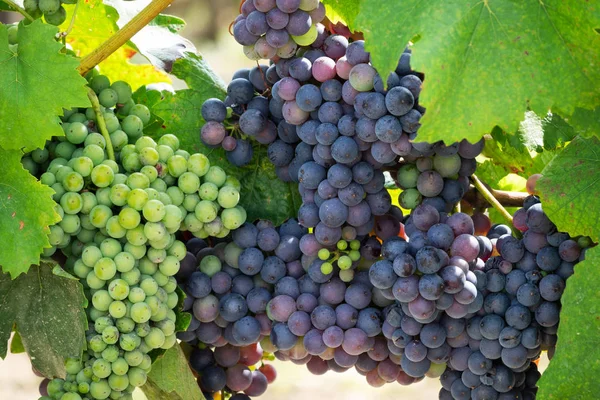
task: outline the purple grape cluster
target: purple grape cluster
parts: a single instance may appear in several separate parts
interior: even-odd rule
[[[244,52],[248,58],[254,60],[293,57],[300,46],[309,46],[324,36],[326,28],[320,23],[325,17],[325,6],[318,0],[245,0],[241,6],[241,13],[235,20],[232,27],[234,39],[244,47]]]

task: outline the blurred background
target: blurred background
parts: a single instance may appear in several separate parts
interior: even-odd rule
[[[427,379],[407,387],[395,383],[379,388],[372,388],[366,382],[365,378],[353,370],[340,374],[331,371],[322,376],[315,376],[309,373],[305,366],[299,366],[289,362],[274,361],[274,365],[278,374],[277,378],[260,400],[304,400],[311,397],[330,400],[360,400],[372,398],[380,400],[395,400],[407,398],[414,400],[430,400],[437,399],[440,386],[438,379]],[[198,50],[225,82],[229,82],[236,69],[255,66],[256,62],[250,60],[245,57],[240,47],[229,33],[228,28],[239,12],[239,0],[178,0],[164,13],[175,15],[184,19],[188,23],[181,35],[193,42]],[[33,374],[28,356],[24,354],[15,355],[9,353],[5,360],[0,360],[0,400],[31,400],[39,398],[38,386],[42,379]],[[544,359],[540,364],[540,369],[544,370],[548,361]],[[140,393],[135,400],[146,399]],[[4,22],[11,22],[11,20],[0,20]]]

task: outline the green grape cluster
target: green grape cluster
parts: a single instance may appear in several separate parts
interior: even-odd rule
[[[174,309],[179,302],[175,277],[186,254],[186,247],[175,235],[182,230],[199,237],[223,237],[246,221],[246,212],[239,204],[241,183],[216,166],[211,166],[207,157],[182,150],[177,136],[165,134],[156,141],[143,135],[143,127],[149,123],[151,116],[147,106],[133,103],[131,87],[123,81],[112,82],[95,71],[88,75],[89,85],[97,95],[110,142],[99,131],[98,117],[93,108],[68,110],[61,119],[65,137],[54,138],[42,149],[36,149],[22,158],[23,166],[55,191],[54,198],[61,221],[50,228],[49,241],[52,246],[44,251],[44,256],[53,256],[59,250],[66,258],[65,269],[81,279],[89,305],[87,310],[90,329],[87,333],[87,348],[82,358],[67,361],[67,379],[53,379],[48,386],[48,398],[58,400],[97,399],[130,399],[134,388],[144,384],[151,367],[150,350],[171,348],[176,342]],[[107,147],[113,145],[115,160],[109,159]]]
[[[343,239],[337,242],[335,250],[331,250],[323,248],[318,251],[318,258],[323,261],[325,261],[321,266],[321,272],[326,275],[331,274],[334,269],[334,263],[336,263],[340,270],[339,275],[340,279],[345,282],[351,282],[354,276],[353,264],[361,259],[360,249],[361,245],[359,240],[352,240],[348,241]]]
[[[24,0],[23,5],[28,14],[35,18],[40,18],[42,15],[47,23],[53,25],[58,26],[65,22],[67,14],[63,4],[76,4],[78,0]]]

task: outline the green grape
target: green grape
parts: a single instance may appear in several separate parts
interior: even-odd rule
[[[126,248],[126,251],[118,253],[114,258],[114,260],[116,267],[119,272],[126,272],[130,271],[134,268],[135,264],[135,259],[133,255],[129,253]]]
[[[196,214],[191,213],[185,216],[183,223],[184,223],[185,229],[193,233],[199,231],[203,228],[204,224],[197,219],[195,215]]]
[[[216,256],[210,255],[203,258],[200,263],[200,271],[211,277],[215,274],[221,270],[222,265],[220,259]]]
[[[211,222],[213,220],[217,217],[218,210],[216,205],[212,201],[202,200],[197,205],[194,211],[197,219],[202,222],[205,223]],[[232,208],[228,210],[233,210]]]
[[[96,145],[92,144],[93,145],[86,146],[83,151],[83,155],[90,158],[93,162],[95,166],[100,165],[105,158],[105,154],[103,149],[100,147]]]
[[[92,303],[95,308],[101,311],[108,311],[110,305],[112,301],[112,300],[108,292],[109,291],[103,290],[97,290],[92,297]]]
[[[131,154],[137,154],[137,151],[135,145],[131,144],[126,144],[121,151],[121,160]]]
[[[155,263],[151,261],[148,257],[145,257],[140,260],[138,267],[141,273],[145,275],[153,275],[157,270],[158,272],[158,264]]]
[[[144,355],[141,351],[137,350],[132,350],[134,351],[125,352],[124,354],[124,358],[127,362],[130,367],[134,367],[138,366],[142,363]]]
[[[168,255],[174,256],[176,259],[180,261],[184,259],[187,253],[187,249],[184,243],[178,240],[176,240],[168,249],[167,251]]]
[[[176,257],[172,256],[167,256],[164,261],[159,264],[159,268],[160,272],[167,276],[173,276],[179,271],[180,267],[180,263],[178,259]]]
[[[88,267],[80,260],[78,260],[75,264],[73,271],[78,278],[82,279],[86,278],[92,269]]]
[[[40,182],[45,185],[50,186],[54,185],[56,183],[56,179],[55,175],[49,172],[44,172],[40,177]]]
[[[109,78],[103,75],[98,75],[91,79],[89,86],[98,94],[103,90],[109,87],[110,87],[110,82]]]
[[[82,201],[82,206],[81,213],[86,215],[90,213],[93,208],[98,204],[96,196],[93,193],[89,192],[83,192],[81,193]],[[82,221],[82,225],[83,227],[83,223]]]
[[[148,335],[150,331],[150,325],[147,321],[142,323],[138,323],[136,324],[135,333],[140,337],[144,337]],[[148,310],[150,312],[149,307]]]
[[[131,305],[131,318],[137,323],[143,323],[149,321],[151,314],[151,310],[149,306],[146,302],[139,302]]]
[[[166,205],[172,204],[172,201],[168,194],[164,192],[159,192],[159,195],[158,200],[162,202],[165,206]]]
[[[148,200],[158,200],[159,196],[159,192],[156,190],[152,188],[147,188],[143,190],[148,194]]]
[[[148,165],[144,165],[146,166],[142,167],[140,172],[148,177],[150,183],[154,182],[158,177],[158,173],[155,167]]]
[[[179,149],[175,151],[175,155],[178,155],[184,157],[186,160],[187,161],[191,155],[190,154],[190,153],[182,149]]]
[[[126,133],[119,129],[118,129],[111,133],[110,132],[110,136],[111,142],[113,146],[114,151],[117,152],[121,150],[128,142],[128,137]]]
[[[168,294],[166,303],[169,309],[172,309],[176,307],[179,301],[179,297],[177,293],[173,292],[172,292]]]
[[[352,267],[352,261],[349,256],[344,255],[338,259],[338,265],[341,270],[346,270]]]
[[[86,138],[84,144],[86,146],[92,145],[96,145],[103,149],[107,148],[106,147],[106,141],[102,135],[101,134],[96,132],[91,132]]]
[[[351,282],[354,278],[354,270],[350,269],[346,270],[340,270],[339,275],[340,279],[344,282]]]
[[[112,186],[113,185],[122,184],[126,184],[127,182],[127,175],[120,173],[115,173],[115,175]]]
[[[69,161],[63,158],[57,157],[51,161],[48,167],[47,171],[51,173],[56,174],[60,168],[67,165]]]
[[[69,124],[69,125],[65,132],[66,137],[68,141],[74,144],[80,144],[84,142],[88,134],[88,130],[86,126],[82,123],[78,122],[74,122]]]
[[[239,228],[246,220],[246,213],[244,209],[237,205],[236,207],[228,209],[223,210],[221,215],[221,219],[225,228],[232,230]],[[195,216],[198,216],[197,212]]]
[[[197,192],[200,186],[200,178],[195,174],[191,172],[185,172],[179,176],[178,181],[178,186],[181,191],[186,194],[191,194]]]
[[[353,262],[356,261],[360,260],[361,256],[360,252],[357,250],[351,250],[348,254],[348,255]]]
[[[111,89],[117,93],[118,97],[118,104],[124,104],[131,100],[132,94],[132,90],[131,86],[127,83],[123,81],[116,81],[111,85]]]
[[[51,14],[44,14],[44,17],[47,23],[51,25],[58,26],[59,26],[65,22],[67,17],[67,13],[64,7],[60,6],[58,10],[55,12]]]
[[[142,135],[143,127],[144,125],[142,121],[136,114],[131,114],[125,117],[121,123],[122,130],[127,133],[128,136],[133,139],[138,139]]]
[[[347,249],[348,247],[348,242],[345,241],[345,240],[341,240],[337,242],[336,246],[339,250],[343,251]]]
[[[127,307],[125,303],[121,301],[113,301],[110,305],[108,310],[110,315],[114,318],[117,319],[122,318],[126,315],[127,309]]]
[[[66,191],[60,183],[56,183],[52,185],[51,186],[51,187],[54,191],[55,192],[52,197],[54,201],[58,203],[63,194],[67,192]]]
[[[175,331],[175,323],[170,320],[166,319],[156,323],[155,326],[162,330],[165,335],[165,336],[169,336],[173,334]]]
[[[47,389],[48,393],[51,397],[55,397],[55,394],[60,392],[62,389],[64,383],[64,379],[52,379],[48,384]]]
[[[111,389],[106,379],[101,379],[98,381],[93,381],[90,385],[90,394],[93,399],[102,400],[107,399],[111,393]]]
[[[72,192],[79,192],[83,188],[84,182],[83,178],[78,172],[72,171],[67,174],[61,182],[63,186],[67,191]]]
[[[214,183],[218,187],[223,186],[226,180],[227,176],[224,170],[220,167],[216,166],[211,166],[204,177],[204,181]]]
[[[130,99],[123,103],[123,104],[119,103],[117,106],[116,110],[119,117],[124,117],[128,115],[129,115],[131,108],[135,105],[134,100]]]
[[[92,171],[91,176],[92,181],[97,187],[104,188],[109,186],[113,182],[114,178],[114,174],[113,170],[108,165],[101,164],[94,167]]]
[[[231,186],[223,186],[219,191],[218,198],[218,202],[220,206],[226,209],[235,207],[239,202],[240,198],[240,194],[238,190]]]
[[[165,215],[162,220],[166,228],[178,228],[183,220],[183,216],[181,210],[177,206],[173,205],[167,205],[164,207],[165,211]]]
[[[129,192],[127,199],[127,205],[133,209],[137,211],[142,211],[144,207],[148,201],[149,197],[148,193],[144,189],[136,188]]]
[[[132,351],[136,349],[140,344],[141,343],[141,339],[136,334],[132,333],[128,333],[128,334],[121,335],[119,342],[121,348],[125,351]]]
[[[38,148],[31,153],[31,156],[32,160],[38,164],[42,164],[46,162],[49,158],[49,154],[48,150],[44,149],[40,149]]]
[[[78,173],[83,177],[88,177],[91,173],[94,165],[92,160],[88,157],[82,156],[72,160],[72,167],[74,171]]]
[[[407,189],[401,192],[399,198],[399,202],[401,207],[407,209],[414,209],[420,204],[422,200],[422,196],[420,192],[415,188],[410,188],[412,189]]]
[[[120,123],[117,117],[111,112],[104,112],[103,115],[107,129],[109,133],[109,134],[115,132],[115,131],[120,129]]]
[[[115,375],[111,375],[108,379],[109,386],[114,390],[118,392],[121,392],[126,389],[129,385],[129,379],[127,375],[123,375],[113,374]]]
[[[140,160],[143,166],[152,166],[156,165],[159,161],[160,157],[158,152],[155,148],[146,147],[141,150],[139,154],[140,154]]]
[[[127,180],[127,183],[130,188],[135,189],[143,189],[147,188],[151,185],[147,176],[141,173],[137,172],[130,174]]]
[[[80,231],[77,235],[77,239],[83,243],[88,243],[93,241],[96,230],[89,230],[82,226],[81,230]],[[80,220],[83,221],[81,218],[80,216]]]
[[[96,191],[96,197],[99,205],[103,205],[108,207],[112,207],[112,203],[110,199],[110,188],[108,187],[104,187],[106,188],[101,188]]]
[[[106,88],[101,91],[98,96],[101,105],[108,108],[112,108],[113,107],[117,104],[118,100],[118,96],[117,92],[112,89],[108,88]]]
[[[96,273],[94,271],[90,271],[86,278],[86,282],[88,286],[92,289],[100,289],[104,287],[106,282],[97,277]]]
[[[70,166],[60,166],[55,173],[57,181],[62,183],[64,181],[68,174],[69,174],[74,171],[73,170]]]
[[[127,185],[123,184],[116,184],[111,187],[110,192],[110,199],[113,204],[120,207],[127,204],[127,198],[131,190]]]
[[[128,284],[124,280],[120,279],[116,279],[111,281],[108,287],[108,291],[113,300],[123,300],[128,297],[130,288]]]
[[[230,186],[234,188],[239,192],[241,191],[241,184],[239,180],[236,177],[232,176],[227,176],[227,178],[224,185],[226,186]]]
[[[84,123],[89,119],[84,115],[86,114],[79,113],[75,113],[71,115],[68,120],[69,123],[78,122]],[[63,127],[64,129],[64,124]]]
[[[168,280],[167,283],[162,287],[165,291],[166,293],[170,293],[174,292],[177,288],[177,281],[175,277],[171,276],[167,278],[169,279]]]
[[[325,275],[329,274],[333,272],[333,266],[331,263],[327,262],[326,262],[322,264],[320,270],[321,268],[321,273],[325,274]]]
[[[143,289],[138,287],[135,287],[130,290],[128,298],[130,302],[134,304],[137,303],[145,301],[146,295]]]
[[[72,158],[73,152],[75,151],[76,147],[75,145],[69,142],[65,141],[58,144],[55,149],[55,152],[58,157],[61,157],[67,159],[67,160]]]
[[[118,328],[121,333],[129,333],[133,331],[135,327],[135,322],[130,318],[125,317],[123,318],[119,318],[116,323],[117,328]]]
[[[156,264],[161,262],[165,259],[167,255],[166,250],[162,249],[158,249],[150,248],[147,252],[147,257],[152,263]]]
[[[109,218],[113,216],[111,209],[104,205],[98,205],[91,209],[89,216],[90,216],[90,222],[94,227],[99,228],[104,228]]]
[[[180,206],[183,202],[185,195],[179,187],[173,186],[169,187],[166,191],[167,196],[168,195],[171,200],[171,204],[175,205],[176,206]]]
[[[143,232],[145,236],[148,240],[156,241],[162,239],[168,235],[164,224],[160,222],[147,222],[143,228]]]
[[[166,336],[162,346],[161,345],[161,349],[163,349],[167,350],[173,347],[177,342],[177,338],[175,334],[171,334],[173,335]]]
[[[155,295],[158,290],[158,283],[151,277],[146,277],[141,280],[139,287],[143,290],[146,295],[147,296],[151,296]]]
[[[67,358],[65,362],[65,368],[67,373],[70,374],[75,375],[80,372],[83,368],[83,366],[80,359],[74,358]]]
[[[318,251],[318,255],[319,259],[324,261],[329,259],[330,255],[330,253],[328,249],[323,248]]]
[[[100,247],[101,252],[103,253],[104,257],[113,258],[122,251],[122,247],[119,241],[111,238],[107,238],[101,242]]]
[[[107,257],[103,257],[94,264],[94,272],[99,279],[106,281],[111,279],[115,276],[116,272],[116,266],[113,260]]]
[[[127,375],[129,379],[130,384],[136,387],[142,386],[146,383],[147,377],[146,372],[142,368],[146,363],[145,359],[139,366],[140,367],[130,368]],[[143,358],[146,359],[146,354]],[[149,355],[147,358],[150,359]],[[150,362],[151,365],[151,359]]]
[[[78,389],[77,387],[78,392],[82,394],[86,394],[89,393],[91,380],[90,382],[82,382],[78,383]]]
[[[102,162],[102,165],[106,165],[110,167],[113,171],[116,177],[119,171],[119,164],[118,164],[113,160],[107,159]],[[123,175],[125,178],[126,180],[126,175]]]
[[[194,193],[195,194],[188,194],[184,196],[184,199],[182,204],[186,211],[190,212],[194,212],[196,206],[200,200],[200,198],[198,194]]]
[[[137,227],[128,231],[126,235],[127,241],[131,244],[137,246],[141,246],[145,244],[148,240],[145,233],[145,228],[148,224],[147,222],[144,226],[140,225]]]
[[[108,237],[103,234],[101,233],[103,232],[97,232],[94,238],[94,243],[98,246],[100,246],[103,241],[108,238]]]
[[[163,179],[159,178],[157,178],[151,185],[150,187],[158,192],[166,192],[167,188],[167,185]]]
[[[104,359],[98,359],[94,361],[92,368],[93,371],[95,376],[99,378],[104,378],[108,377],[111,373],[111,363],[108,361]]]
[[[123,208],[119,214],[119,224],[126,229],[133,229],[139,225],[141,221],[141,217],[139,212],[132,208]]]
[[[162,145],[158,145],[156,149],[159,155],[159,162],[164,163],[166,163],[168,159],[174,155],[174,152],[172,148],[168,146]],[[189,163],[188,165],[188,170],[189,168]]]
[[[155,296],[162,302],[166,302],[168,294],[166,292],[162,287],[168,283],[169,277],[161,272],[162,271],[157,271],[152,277],[156,281],[159,286],[159,288],[158,288]]]
[[[62,220],[59,224],[65,233],[73,235],[77,233],[80,228],[80,220],[78,215],[64,215],[63,219]]]
[[[134,245],[129,242],[124,245],[124,250],[133,256],[135,260],[138,260],[145,256],[146,250],[146,246],[142,245]],[[137,229],[141,227],[136,228]],[[134,231],[136,230],[131,230]],[[143,229],[142,232],[143,234]]]
[[[119,336],[119,332],[117,328],[114,326],[108,326],[110,327],[105,328],[103,332],[102,333],[102,337],[105,343],[110,344],[115,344],[118,340]]]
[[[64,232],[62,228],[58,225],[52,225],[54,226],[50,226],[50,233],[48,237],[49,241],[52,246],[56,246],[62,242],[64,236]]]
[[[149,347],[154,349],[159,348],[162,346],[165,340],[165,336],[163,332],[159,328],[153,327],[150,332],[144,339],[144,341]]]
[[[216,217],[214,220],[208,223],[204,224],[204,225],[203,229],[211,236],[215,236],[219,235],[219,234],[223,228],[223,224],[220,218]]]
[[[30,157],[26,157],[22,158],[21,162],[24,168],[32,175],[37,175],[38,171],[38,164],[33,161]]]
[[[213,201],[217,199],[218,197],[219,192],[219,188],[213,183],[207,182],[202,184],[199,188],[199,195],[202,200]]]
[[[179,149],[180,145],[179,139],[175,135],[171,134],[166,134],[162,136],[161,136],[158,141],[158,145],[165,145],[170,147],[173,151],[177,151]]]
[[[123,273],[121,273],[121,278],[125,281],[131,286],[135,285],[139,283],[141,274],[139,270],[137,269],[133,269],[133,270]]]
[[[448,178],[457,175],[460,169],[461,165],[461,157],[457,154],[445,156],[440,155],[436,154],[433,158],[433,166],[436,171],[444,178]]]
[[[83,204],[82,203],[82,199],[80,194],[75,192],[67,192],[61,197],[60,204],[66,214],[76,214],[80,212],[82,208]]]
[[[117,360],[119,356],[120,352],[120,350],[118,346],[113,344],[114,345],[107,345],[106,349],[102,352],[102,358],[110,363],[111,363]]]
[[[179,155],[174,155],[168,159],[167,164],[169,174],[174,177],[178,177],[187,171],[187,160],[183,157]]]
[[[139,154],[135,153],[131,154],[129,154],[125,156],[121,155],[122,165],[125,170],[125,171],[130,172],[137,171],[141,169],[142,165],[139,156]]]

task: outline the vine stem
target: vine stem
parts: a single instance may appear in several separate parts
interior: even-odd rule
[[[492,192],[483,184],[475,174],[471,175],[471,180],[476,189],[478,190],[488,203],[489,203],[504,217],[509,224],[509,226],[512,226],[513,220],[512,216],[510,214],[494,196]]]
[[[154,0],[123,27],[90,54],[83,58],[78,68],[78,72],[82,75],[84,75],[115,52],[145,26],[155,18],[159,13],[170,5],[175,0]]]
[[[92,89],[88,87],[88,97],[91,101],[92,107],[96,115],[97,122],[98,128],[100,132],[104,138],[106,142],[106,149],[110,160],[116,161],[113,147],[109,132],[108,132],[99,101],[99,100],[96,94]]]
[[[13,1],[11,0],[2,0],[3,2],[7,4],[30,21],[34,21],[34,19],[25,9],[21,7]]]
[[[77,13],[81,0],[77,0],[69,25],[66,31],[60,33],[60,37],[64,40],[70,33],[74,27],[76,17]]]

